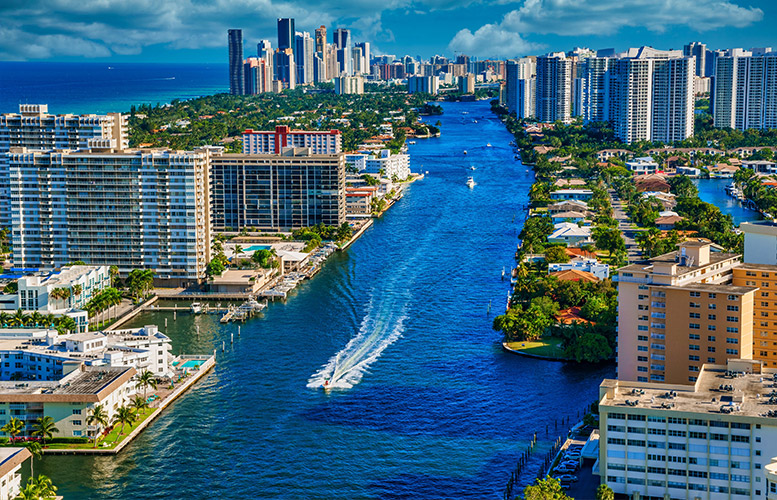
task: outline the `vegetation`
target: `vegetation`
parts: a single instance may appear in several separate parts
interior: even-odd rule
[[[96,447],[100,435],[103,428],[107,427],[109,424],[109,420],[104,405],[100,404],[96,404],[92,409],[86,420],[87,425],[97,427],[94,436],[94,447]]]
[[[54,419],[50,416],[44,416],[36,419],[33,425],[34,430],[33,430],[32,434],[41,438],[44,447],[47,439],[51,439],[59,430],[56,426]]]
[[[596,500],[614,500],[615,496],[614,491],[609,486],[605,484],[600,484],[596,491]]]
[[[119,435],[123,435],[125,426],[126,425],[132,426],[137,418],[131,407],[126,406],[122,406],[117,409],[115,415],[114,414],[113,425],[120,425]]]
[[[37,311],[29,313],[25,313],[22,309],[18,309],[14,314],[4,312],[0,312],[0,327],[31,328],[53,328],[57,330],[59,334],[69,333],[77,330],[77,324],[73,318],[66,316],[55,316],[52,314],[43,314]]]
[[[524,489],[523,496],[524,500],[574,500],[564,492],[559,479],[548,476],[544,479],[536,479],[534,483],[528,486]]]
[[[90,318],[98,315],[111,308],[121,304],[122,298],[121,292],[115,288],[111,287],[107,287],[99,292],[88,301],[84,307],[88,312]]]
[[[136,301],[136,302],[147,297],[153,287],[153,282],[155,274],[154,270],[140,269],[134,269],[129,274],[125,281],[126,286],[129,292]]]
[[[9,440],[12,444],[16,436],[24,431],[25,427],[25,423],[21,420],[13,416],[10,421],[1,428],[0,427],[0,431],[1,431],[9,435]]]
[[[37,500],[56,497],[57,487],[53,485],[51,479],[44,475],[39,475],[36,477],[30,477],[27,483],[21,490],[17,498],[24,500]]]
[[[150,370],[145,370],[136,376],[136,388],[143,388],[144,393],[143,397],[146,398],[148,387],[156,390],[157,386],[157,380],[155,376]]]

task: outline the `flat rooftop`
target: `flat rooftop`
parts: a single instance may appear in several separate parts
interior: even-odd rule
[[[682,390],[666,384],[629,382],[607,379],[601,385],[602,390],[615,388],[615,391],[608,391],[601,403],[611,407],[650,409],[660,410],[667,409],[674,411],[721,415],[726,413],[720,408],[732,406],[736,409],[729,414],[738,416],[759,417],[767,418],[767,412],[776,409],[775,405],[768,404],[772,395],[777,396],[777,370],[764,369],[764,373],[745,374],[729,372],[725,366],[706,364],[701,371],[695,387]],[[776,417],[773,424],[777,425]]]
[[[634,272],[645,272],[649,273],[653,271],[654,264],[659,263],[668,263],[677,264],[675,277],[677,276],[713,265],[721,262],[739,257],[740,254],[710,251],[709,256],[709,263],[702,266],[694,266],[692,267],[679,265],[678,259],[681,257],[680,251],[677,250],[652,258],[647,262],[631,264],[619,269],[619,271]]]

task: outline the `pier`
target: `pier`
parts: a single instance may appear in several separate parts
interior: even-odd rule
[[[238,307],[229,307],[225,315],[220,320],[221,323],[227,323],[231,321],[243,321],[257,314],[267,307],[266,303],[260,303],[252,298],[247,301]]]

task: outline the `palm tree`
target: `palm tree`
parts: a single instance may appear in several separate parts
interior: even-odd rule
[[[0,312],[0,327],[3,327],[8,325],[11,318],[11,314],[4,312]]]
[[[237,262],[237,256],[243,253],[243,249],[241,245],[235,245],[232,250],[234,261],[236,264]]]
[[[6,424],[0,429],[0,431],[7,433],[10,437],[10,443],[13,443],[14,438],[19,434],[23,432],[25,428],[25,423],[21,420],[14,417]]]
[[[56,426],[54,419],[50,416],[45,416],[37,419],[33,424],[34,430],[31,434],[41,437],[44,447],[46,438],[52,438],[54,434],[59,432],[59,430]]]
[[[146,393],[148,388],[150,387],[156,390],[157,386],[157,381],[153,373],[149,370],[145,370],[137,376],[136,388],[141,387],[144,389],[144,393],[143,397],[146,398]]]
[[[132,409],[136,412],[136,416],[139,416],[141,411],[143,411],[150,406],[146,398],[139,396],[141,395],[136,395],[131,402]]]
[[[41,444],[36,441],[28,441],[23,444],[24,447],[28,449],[31,454],[33,458],[30,462],[31,464],[31,476],[34,476],[33,466],[34,462],[34,458],[40,460],[42,457],[42,448]]]
[[[114,265],[111,265],[109,269],[111,284],[112,287],[115,287],[119,272],[118,267]]]
[[[53,314],[49,313],[44,316],[44,324],[47,328],[53,326],[55,322],[56,317]]]
[[[108,417],[103,404],[97,404],[92,409],[90,415],[86,419],[87,425],[92,425],[97,427],[94,437],[94,446],[96,447],[102,428],[106,427],[109,423]]]
[[[135,415],[130,407],[124,406],[120,406],[117,410],[114,416],[113,421],[114,424],[121,424],[119,435],[123,435],[124,425],[131,425],[136,419]]]
[[[34,326],[39,326],[43,325],[43,323],[45,316],[39,312],[35,311],[30,314],[29,319],[29,323]]]
[[[10,319],[8,323],[12,326],[16,326],[23,327],[27,324],[28,320],[27,316],[20,307],[13,315]]]
[[[82,292],[82,285],[78,284],[74,284],[72,288],[73,292],[73,295],[77,296],[81,294]]]
[[[24,488],[20,491],[18,498],[24,500],[37,500],[57,497],[56,496],[57,488],[47,476],[41,475],[37,476],[37,478],[33,477],[29,478],[27,483]]]

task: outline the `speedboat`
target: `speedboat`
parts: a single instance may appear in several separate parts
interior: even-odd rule
[[[467,150],[464,150],[463,153],[465,155],[467,155]]]
[[[489,143],[488,142],[486,146],[488,147],[492,147],[493,146]]]
[[[474,188],[475,184],[476,184],[473,177],[468,177],[467,183],[466,183],[469,188]]]
[[[201,303],[197,302],[195,302],[191,304],[191,312],[194,314],[200,314],[202,311],[202,307]]]
[[[475,166],[471,166],[470,169],[471,170],[473,171],[477,169],[476,168]]]

